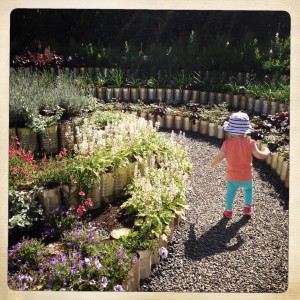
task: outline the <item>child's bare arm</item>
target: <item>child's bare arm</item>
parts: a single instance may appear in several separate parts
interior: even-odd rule
[[[222,150],[220,150],[218,154],[215,157],[211,164],[212,169],[213,168],[225,158],[225,152]]]
[[[262,148],[260,151],[256,146],[256,148],[252,153],[254,156],[255,157],[258,159],[263,159],[267,158],[270,154],[271,153],[269,149],[267,148]]]

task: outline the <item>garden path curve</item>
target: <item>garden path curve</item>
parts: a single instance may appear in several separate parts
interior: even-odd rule
[[[186,215],[187,219],[175,231],[173,240],[168,246],[169,255],[167,259],[162,261],[153,271],[151,277],[141,282],[141,291],[148,292],[253,292],[284,292],[288,286],[288,191],[275,173],[262,161],[254,159],[254,193],[253,204],[254,214],[251,218],[243,216],[243,191],[238,191],[234,204],[234,214],[232,219],[223,218],[224,200],[226,190],[225,181],[225,160],[215,170],[211,169],[210,162],[222,144],[217,138],[204,136],[194,133],[186,133],[185,146],[187,153],[193,164],[193,172],[190,179],[191,190],[187,193],[187,201],[189,205]],[[170,132],[165,132],[166,136],[170,138]]]

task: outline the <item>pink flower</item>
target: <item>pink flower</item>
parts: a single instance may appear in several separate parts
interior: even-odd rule
[[[77,209],[77,213],[80,213],[78,214],[83,215],[84,213],[85,211],[86,213],[86,209],[83,205],[79,205]]]
[[[17,167],[13,167],[12,170],[12,174],[14,175],[18,174],[18,168]]]
[[[74,179],[72,180],[74,184],[78,184],[77,183],[76,179]]]
[[[29,174],[28,170],[24,168],[22,171],[22,174],[26,175],[30,175]]]
[[[93,207],[93,203],[91,198],[89,198],[83,203],[87,206]]]
[[[85,151],[87,152],[83,155],[86,157],[90,156],[91,154],[91,152],[89,151]]]
[[[85,193],[82,191],[81,190],[78,194],[80,195],[78,196],[85,196]]]

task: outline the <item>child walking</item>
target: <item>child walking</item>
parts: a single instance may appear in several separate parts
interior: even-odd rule
[[[249,117],[246,113],[238,112],[232,114],[229,119],[229,122],[224,122],[223,128],[230,134],[230,138],[224,141],[219,152],[211,163],[212,169],[226,157],[227,164],[226,171],[226,179],[227,183],[226,200],[224,214],[227,218],[231,218],[233,213],[233,203],[238,188],[243,188],[244,192],[244,209],[243,211],[244,215],[252,215],[253,193],[253,180],[252,159],[252,155],[259,159],[264,159],[270,155],[270,151],[268,148],[264,148],[260,151],[257,147],[255,141],[246,137],[246,134],[254,131],[250,124]]]

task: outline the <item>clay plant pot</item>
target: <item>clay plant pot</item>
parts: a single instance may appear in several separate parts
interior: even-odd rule
[[[96,97],[101,100],[105,101],[106,99],[106,87],[99,87],[97,88],[96,89]]]
[[[215,103],[218,104],[222,103],[224,100],[224,94],[220,92],[216,93]]]
[[[87,196],[91,198],[93,203],[93,209],[96,209],[101,207],[101,191],[100,184],[98,185],[96,185],[89,191]]]
[[[213,104],[215,104],[216,94],[215,92],[208,92],[208,103]]]
[[[183,131],[187,132],[190,131],[191,131],[192,125],[192,121],[188,118],[190,117],[185,116],[187,117],[183,117]]]
[[[165,128],[170,129],[174,129],[175,115],[171,114],[167,114],[165,117]]]
[[[39,133],[40,149],[40,150],[46,154],[54,154],[58,153],[58,126],[56,125],[54,126],[46,127],[44,131],[45,132]]]
[[[174,227],[178,227],[182,221],[183,220],[184,212],[184,208],[178,208],[175,212],[174,223]]]
[[[149,120],[153,127],[154,127],[156,120],[156,115],[152,113],[149,112],[148,115],[148,122]]]
[[[111,102],[114,97],[114,89],[111,87],[107,87],[106,90],[106,102]]]
[[[206,135],[208,132],[208,121],[201,120],[200,123],[200,132],[202,135]]]
[[[232,96],[232,106],[234,109],[238,109],[240,106],[240,95],[235,95],[237,94],[233,95]]]
[[[228,105],[228,107],[232,107],[232,94],[228,93],[225,93],[224,96],[224,100]]]
[[[169,231],[166,233],[168,242],[171,242],[173,238],[174,230],[174,223],[175,217],[173,217],[170,222],[169,225]]]
[[[183,117],[180,115],[175,115],[175,120],[174,120],[175,122],[174,126],[176,130],[182,130],[183,124]]]
[[[247,97],[245,95],[241,95],[240,98],[240,109],[242,110],[246,110],[247,106]]]
[[[288,111],[286,109],[286,105],[283,103],[279,103],[279,109],[278,107],[279,111],[279,112],[283,112]]]
[[[129,183],[132,178],[133,180],[135,169],[137,162],[130,162],[127,166],[127,184]]]
[[[36,153],[39,151],[38,142],[38,136],[36,132],[29,128],[17,128],[17,135],[22,148],[27,151],[31,149],[32,153]]]
[[[148,112],[146,111],[141,111],[140,113],[140,117],[146,119],[144,120],[148,120]]]
[[[138,250],[137,252],[139,256],[140,265],[139,266],[140,273],[140,277],[141,281],[143,279],[149,278],[151,274],[151,260],[152,252],[149,250]]]
[[[269,101],[265,99],[263,99],[262,102],[262,114],[268,115],[267,114],[269,113],[270,109],[270,101]]]
[[[254,111],[255,113],[260,114],[262,109],[262,100],[260,99],[255,99],[254,102]]]
[[[196,120],[192,120],[191,123],[191,131],[194,132],[199,132],[200,124],[200,120],[198,119],[194,119]]]

